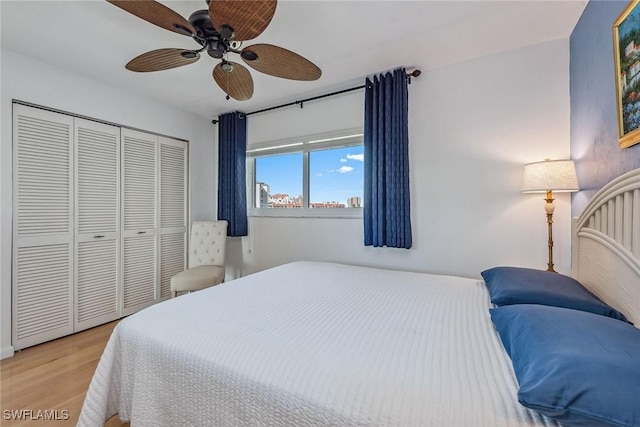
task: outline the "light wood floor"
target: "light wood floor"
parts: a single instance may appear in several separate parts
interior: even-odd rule
[[[28,348],[16,353],[14,357],[0,361],[0,425],[9,427],[42,425],[55,427],[75,426],[90,382],[98,362],[109,337],[117,322],[113,322],[86,331]],[[6,410],[32,410],[35,418],[38,411],[45,411],[57,410],[58,420],[43,421],[25,420],[6,420],[12,416]],[[121,425],[116,415],[105,426],[116,427]],[[66,418],[63,411],[67,411],[68,420],[59,420]],[[128,426],[127,422],[121,426]]]

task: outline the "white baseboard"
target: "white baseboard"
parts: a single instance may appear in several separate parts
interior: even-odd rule
[[[0,360],[3,359],[11,357],[15,356],[14,355],[14,349],[12,346],[8,346],[3,348],[0,350]]]

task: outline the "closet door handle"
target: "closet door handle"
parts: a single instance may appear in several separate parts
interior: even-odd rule
[[[103,238],[106,236],[102,235],[95,235],[94,238]]]
[[[136,233],[139,234],[137,235],[144,234],[146,233],[146,231],[140,231]]]

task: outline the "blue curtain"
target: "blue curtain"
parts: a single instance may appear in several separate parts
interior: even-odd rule
[[[408,80],[404,68],[366,80],[365,95],[364,140],[364,205],[363,209],[364,237],[366,246],[382,247],[411,248],[412,242],[410,215],[408,133]]]
[[[246,124],[247,120],[244,114],[237,112],[223,114],[219,116],[218,130],[219,140],[218,181],[218,219],[223,219],[230,222],[226,233],[230,236],[246,236],[248,232],[247,210],[246,203]]]

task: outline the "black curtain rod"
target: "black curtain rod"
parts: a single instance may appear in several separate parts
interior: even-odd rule
[[[251,112],[244,114],[247,116],[277,109],[293,105],[297,105],[299,104],[302,109],[304,102],[311,101],[340,94],[357,90],[361,89],[365,87],[365,85],[361,85],[359,86],[350,88],[338,91],[305,99],[288,103],[283,104],[272,107],[259,110]]]
[[[309,98],[297,101],[287,103],[251,112],[243,114],[246,116],[252,115],[294,105],[300,105],[302,109],[305,102],[306,102],[341,94],[365,88],[366,84],[330,93]],[[406,72],[410,82],[411,77],[416,77],[420,76],[421,72],[419,69],[412,69]],[[219,120],[215,119],[211,123],[217,124]]]

